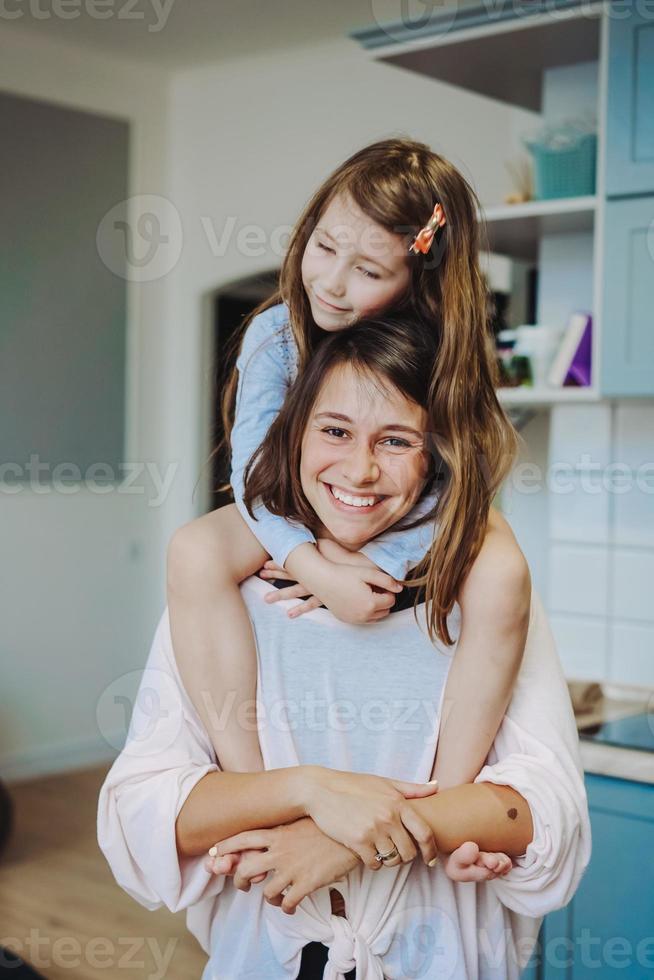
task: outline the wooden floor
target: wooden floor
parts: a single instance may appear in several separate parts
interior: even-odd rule
[[[184,912],[173,915],[165,909],[150,912],[124,893],[115,882],[96,841],[96,809],[99,790],[107,770],[96,769],[15,784],[9,788],[15,807],[15,829],[11,840],[0,861],[0,944],[14,950],[49,980],[68,980],[75,978],[162,980],[199,980],[207,958],[196,940],[186,929]]]

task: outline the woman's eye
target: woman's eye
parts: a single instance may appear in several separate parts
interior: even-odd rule
[[[334,433],[345,434],[345,430],[335,427],[329,427],[322,430],[325,433],[329,435],[333,435]],[[337,438],[339,436],[334,436]]]
[[[372,272],[362,267],[359,267],[361,272],[365,277],[377,280],[381,277],[376,273]]]
[[[395,437],[390,437],[386,441],[387,443],[391,443],[395,444],[390,448],[410,448],[410,443],[406,440]]]
[[[322,242],[318,242],[318,247],[324,251],[329,253],[333,253],[334,249]]]

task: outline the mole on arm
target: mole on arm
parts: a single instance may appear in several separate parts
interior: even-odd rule
[[[507,811],[508,816],[511,820],[515,820],[517,817],[517,810],[516,808],[512,808]]]

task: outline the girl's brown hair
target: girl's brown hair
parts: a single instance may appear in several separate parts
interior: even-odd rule
[[[409,290],[396,308],[439,334],[438,350],[429,385],[428,402],[436,449],[445,464],[448,476],[438,504],[438,528],[431,552],[414,572],[432,600],[429,615],[430,631],[451,643],[446,621],[464,580],[483,543],[491,501],[511,467],[517,448],[517,434],[499,403],[495,391],[498,379],[489,326],[487,289],[479,265],[478,253],[482,244],[479,201],[473,189],[454,166],[423,143],[398,138],[379,141],[355,153],[331,174],[310,200],[297,222],[281,269],[278,291],[243,323],[243,331],[256,314],[282,301],[287,304],[301,372],[310,362],[322,333],[315,325],[302,281],[301,265],[305,247],[325,209],[338,194],[350,198],[371,219],[389,231],[404,236],[407,246],[429,219],[437,202],[441,203],[447,222],[436,234],[429,253],[408,256],[412,272]],[[222,409],[226,445],[231,431],[237,382],[235,371],[225,388]]]

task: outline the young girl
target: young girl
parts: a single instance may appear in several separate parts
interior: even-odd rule
[[[487,323],[487,295],[478,265],[479,235],[476,195],[454,166],[421,143],[395,138],[365,147],[340,166],[317,191],[298,220],[280,274],[279,291],[247,320],[235,371],[223,395],[223,418],[232,453],[231,484],[236,502],[191,522],[173,535],[168,559],[168,597],[172,639],[181,678],[208,731],[223,770],[256,771],[263,767],[253,710],[257,667],[255,642],[238,584],[262,568],[261,577],[292,580],[297,585],[279,590],[271,599],[310,597],[288,613],[293,617],[323,604],[341,621],[367,623],[388,615],[412,568],[412,585],[428,584],[436,599],[427,611],[430,634],[451,643],[446,621],[455,601],[461,605],[462,627],[445,694],[434,775],[442,789],[472,781],[482,767],[506,709],[524,649],[530,606],[529,569],[508,527],[490,504],[513,460],[517,437],[497,400],[495,365]],[[346,329],[361,318],[392,307],[409,312],[441,333],[429,394],[439,427],[433,435],[433,450],[441,477],[399,528],[382,535],[360,553],[352,553],[259,506],[249,512],[242,502],[244,470],[280,409],[287,390],[327,332]],[[469,842],[449,857],[447,872],[459,880],[481,880],[507,871],[512,863],[503,855],[485,855]],[[376,502],[345,487],[324,487],[347,506],[372,508]],[[358,471],[353,458],[350,482],[356,489],[376,477]],[[432,521],[414,527],[427,512]]]

